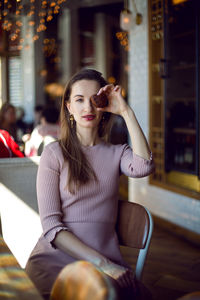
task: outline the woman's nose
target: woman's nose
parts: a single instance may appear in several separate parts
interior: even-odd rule
[[[90,99],[87,99],[87,101],[85,101],[85,109],[89,111],[92,111],[93,109],[93,105]]]

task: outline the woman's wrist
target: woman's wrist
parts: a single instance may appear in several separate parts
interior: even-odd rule
[[[131,115],[129,114],[134,114],[133,110],[131,108],[127,103],[123,108],[120,113],[120,116],[124,118],[124,119],[129,116]]]
[[[99,268],[100,268],[100,269],[105,267],[110,261],[105,257],[103,256],[99,256],[101,257],[96,257],[93,263]]]

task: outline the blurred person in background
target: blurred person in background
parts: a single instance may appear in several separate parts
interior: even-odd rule
[[[42,112],[44,107],[41,105],[37,105],[36,107],[35,105],[34,112],[34,119],[32,123],[30,125],[29,123],[28,129],[24,135],[22,136],[22,140],[24,144],[24,148],[25,147],[25,143],[29,140],[30,140],[31,134],[34,128],[41,123],[41,118]]]
[[[41,155],[42,152],[44,147],[51,142],[57,140],[59,136],[60,132],[60,127],[58,123],[59,117],[59,111],[54,107],[47,107],[45,108],[44,108],[41,114],[40,124],[36,126],[31,135],[30,134],[30,139],[26,141],[25,146],[25,155],[30,157],[31,156]]]
[[[17,140],[16,121],[16,111],[15,107],[11,104],[7,102],[3,104],[0,110],[0,129],[6,130],[14,139],[15,140]]]
[[[23,137],[27,134],[27,140],[30,136],[31,131],[32,133],[33,128],[33,124],[31,123],[27,123],[24,121],[25,113],[24,108],[22,107],[17,107],[16,110],[16,120],[17,118],[16,125],[17,137],[16,141],[19,145],[22,152],[22,148],[24,152],[24,141]]]
[[[24,157],[24,154],[20,151],[19,146],[14,140],[10,134],[7,131],[3,130],[0,129],[0,158],[5,158],[20,157]]]
[[[35,105],[34,114],[34,122],[33,126],[34,128],[38,125],[40,124],[43,110],[45,108],[41,105],[37,105],[36,107]]]

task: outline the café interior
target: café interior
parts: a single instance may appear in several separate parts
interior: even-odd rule
[[[122,95],[135,112],[152,151],[155,167],[154,173],[144,179],[130,179],[122,174],[119,185],[119,194],[121,213],[117,221],[117,232],[123,257],[150,293],[153,300],[185,300],[200,299],[200,2],[195,0],[0,0],[0,131],[5,129],[1,122],[6,112],[2,113],[4,105],[10,105],[14,109],[15,117],[13,122],[7,130],[14,139],[23,158],[16,155],[4,156],[0,154],[0,299],[43,299],[24,269],[29,256],[42,231],[38,209],[35,185],[40,158],[44,145],[34,153],[28,152],[28,141],[37,123],[36,116],[39,111],[46,107],[54,110],[54,116],[60,109],[62,96],[66,84],[72,75],[82,69],[95,69],[101,72],[108,83],[122,86]],[[52,292],[51,299],[65,300],[118,299],[116,295],[98,295],[103,286],[95,284],[95,275],[91,282],[93,294],[72,297],[62,294],[60,286]],[[125,121],[120,117],[116,117],[111,133],[111,143],[117,144],[131,143]],[[81,271],[80,285],[87,286],[88,275]],[[0,143],[5,144],[5,138],[0,134]],[[138,299],[151,299],[148,295]],[[65,282],[61,276],[58,280]]]

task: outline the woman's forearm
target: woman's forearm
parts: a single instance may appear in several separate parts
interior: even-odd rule
[[[131,107],[127,104],[122,95],[122,88],[118,85],[114,86],[113,84],[108,84],[99,90],[98,94],[100,95],[104,91],[108,96],[109,101],[109,105],[107,107],[103,108],[98,108],[98,110],[102,111],[106,111],[115,114],[120,115],[125,121],[131,140],[133,152],[145,159],[150,159],[150,156],[151,152],[149,148],[149,146],[142,130]]]
[[[81,241],[73,234],[71,232],[65,231],[63,230],[58,233],[55,238],[53,243],[56,247],[65,252],[76,259],[81,260],[85,260],[90,262],[94,264],[106,274],[110,276],[116,280],[119,280],[123,282],[129,280],[131,285],[132,283],[133,277],[130,270],[122,266],[116,264],[111,261],[105,257],[95,250],[89,247]],[[131,275],[131,281],[130,279],[129,272]]]
[[[105,264],[107,260],[105,257],[95,250],[91,248],[85,244],[80,240],[72,233],[68,231],[62,231],[58,232],[53,242],[54,245],[58,248],[64,252],[65,252],[76,259],[81,260],[85,260],[89,261],[93,263],[99,267],[101,267],[101,265]]]
[[[132,145],[132,150],[133,148],[134,153],[144,158],[145,159],[149,159],[151,151],[150,151],[148,143],[144,134],[136,118],[135,114],[131,108],[127,105],[126,107],[121,114],[121,115],[124,119],[130,136]]]

